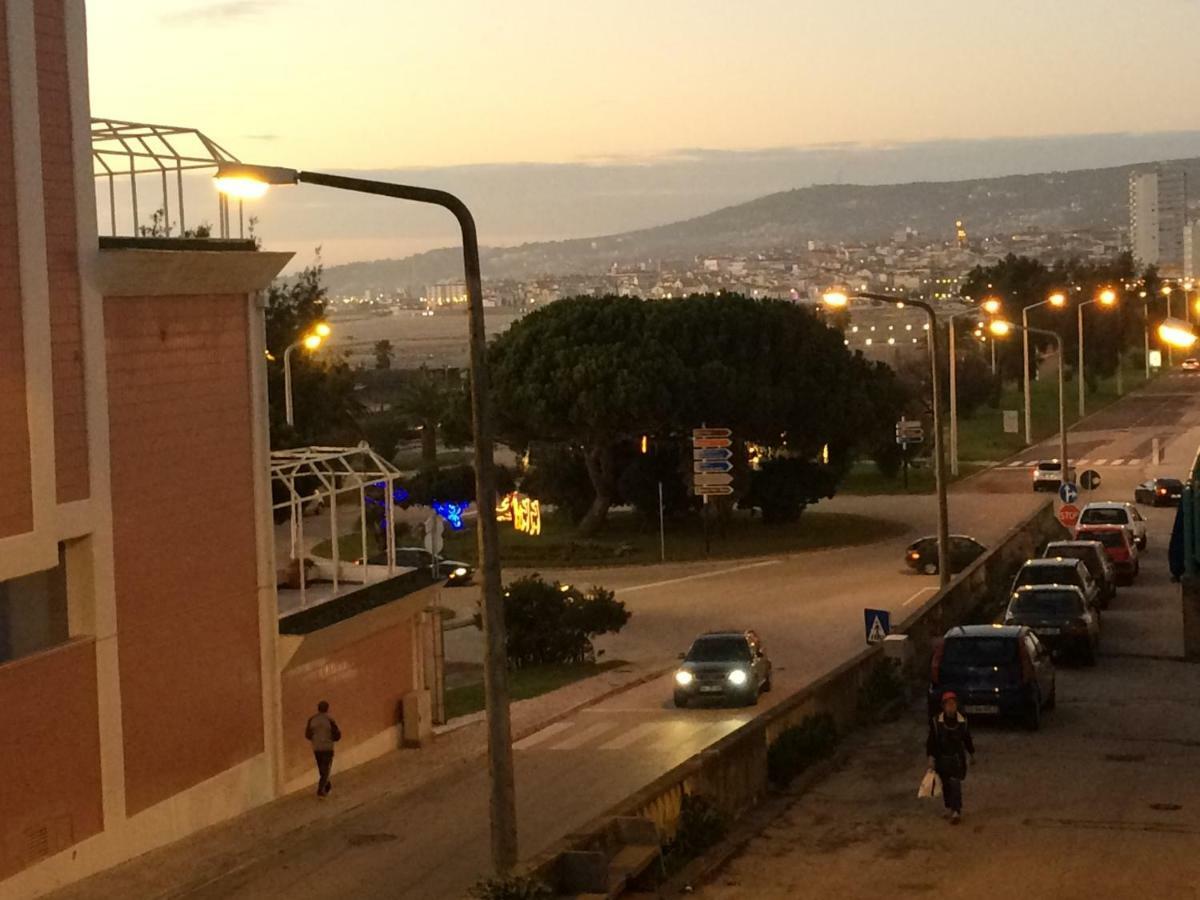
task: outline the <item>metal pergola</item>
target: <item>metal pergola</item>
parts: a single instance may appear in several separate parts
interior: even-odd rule
[[[197,129],[185,127],[132,122],[105,118],[92,118],[91,123],[91,141],[95,178],[108,181],[109,213],[111,234],[117,236],[117,179],[128,179],[134,236],[138,234],[140,227],[138,183],[139,176],[158,176],[161,181],[161,206],[166,228],[170,230],[171,194],[176,194],[180,233],[186,229],[183,173],[187,171],[216,170],[219,165],[239,162],[237,158]],[[218,192],[218,218],[219,238],[231,237],[229,198]],[[238,200],[239,237],[244,237],[245,224],[243,203]]]
[[[303,511],[306,505],[319,501],[327,501],[333,573],[333,590],[337,592],[339,581],[340,553],[337,525],[338,495],[357,490],[359,495],[359,514],[362,543],[361,557],[364,584],[368,577],[367,516],[367,488],[383,487],[387,523],[386,534],[387,578],[395,574],[395,541],[391,505],[394,484],[400,476],[398,469],[364,443],[354,447],[307,447],[273,451],[271,455],[271,482],[284,485],[288,499],[273,503],[272,511],[289,509],[291,559],[298,564],[302,609],[305,604],[307,586],[305,572]],[[314,484],[316,488],[299,487],[297,482]]]

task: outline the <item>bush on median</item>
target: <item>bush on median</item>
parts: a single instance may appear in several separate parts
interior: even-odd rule
[[[786,787],[796,776],[815,763],[830,756],[838,740],[836,724],[829,714],[807,715],[799,725],[785,729],[769,747],[767,760],[769,781],[778,787]]]

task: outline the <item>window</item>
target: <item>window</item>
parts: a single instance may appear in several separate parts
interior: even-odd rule
[[[950,668],[957,666],[986,666],[1006,664],[1015,661],[1017,654],[1017,644],[1011,637],[982,637],[980,638],[953,638],[945,641],[942,662],[943,667]]]
[[[696,639],[687,655],[687,661],[704,662],[715,662],[737,660],[745,661],[751,658],[748,642],[742,637],[712,637]]]
[[[59,545],[59,564],[56,568],[0,582],[0,664],[39,652],[67,641],[69,633],[65,556],[64,547]]]
[[[1052,617],[1079,616],[1083,614],[1082,601],[1077,593],[1065,591],[1031,591],[1020,594],[1013,602],[1010,611],[1017,615],[1026,615],[1040,617]]]
[[[1080,519],[1081,524],[1109,524],[1122,525],[1127,524],[1129,520],[1127,510],[1115,508],[1091,508],[1084,511]]]

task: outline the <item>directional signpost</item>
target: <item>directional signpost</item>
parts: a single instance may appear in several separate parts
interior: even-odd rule
[[[866,638],[868,644],[882,643],[890,632],[890,611],[866,608],[864,612],[864,619]]]
[[[1076,484],[1068,482],[1061,485],[1058,492],[1059,497],[1064,504],[1074,504],[1078,498],[1079,490]]]
[[[902,452],[903,472],[903,483],[906,491],[908,486],[909,446],[923,443],[924,438],[922,422],[918,420],[908,420],[903,417],[895,425],[896,442],[901,448]]]
[[[709,427],[693,428],[693,493],[704,497],[706,503],[709,496],[726,496],[733,494],[731,432],[729,428]]]
[[[1088,469],[1080,477],[1080,483],[1083,489],[1090,491],[1098,489],[1101,482],[1101,477],[1097,471]]]

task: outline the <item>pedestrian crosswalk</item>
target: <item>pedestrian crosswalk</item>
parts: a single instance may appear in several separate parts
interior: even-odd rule
[[[604,718],[597,721],[586,715],[572,719],[556,722],[514,743],[515,750],[558,751],[587,750],[610,751],[661,751],[682,750],[692,754],[740,726],[744,719],[727,717],[716,720],[683,715],[639,721],[628,718]]]
[[[1125,458],[1086,458],[1072,461],[1072,465],[1081,470],[1085,467],[1098,467],[1137,466],[1148,462],[1146,458],[1129,457]],[[1000,467],[1010,469],[1035,467],[1041,457],[1036,457],[1028,460],[1016,460],[1005,463]]]

